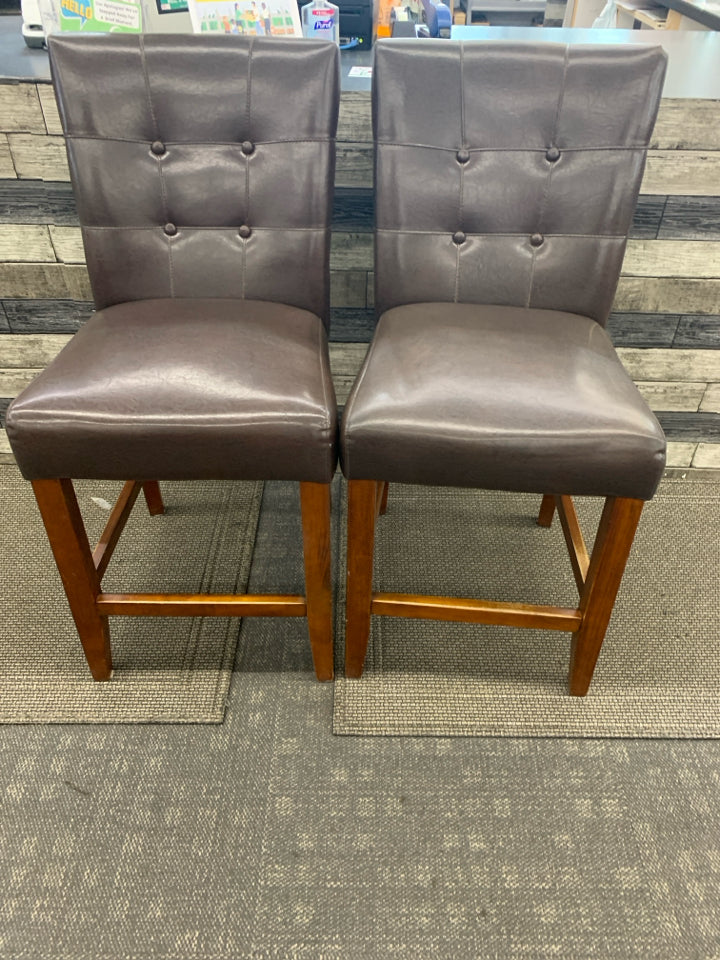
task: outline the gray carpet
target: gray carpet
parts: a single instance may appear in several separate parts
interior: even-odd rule
[[[13,465],[0,468],[0,723],[134,723],[138,722],[217,723],[223,719],[240,621],[226,618],[110,618],[115,670],[111,682],[96,684],[90,676],[30,487]],[[167,514],[151,518],[140,495],[102,584],[108,592],[242,592],[246,587],[262,493],[262,484],[182,483],[162,484]],[[79,503],[87,521],[91,543],[95,543],[108,517],[107,505],[115,500],[122,484],[81,481],[77,485]]]
[[[611,623],[588,697],[575,699],[566,694],[570,634],[374,616],[365,674],[360,681],[338,680],[335,693],[334,732],[341,734],[389,735],[630,737],[720,737],[720,482],[668,479],[645,509]],[[378,522],[375,589],[576,605],[578,599],[558,519],[549,531],[535,525],[539,497],[498,493],[391,485],[389,512]],[[589,543],[597,525],[601,501],[577,500],[578,509]],[[338,635],[343,630],[340,604]]]
[[[708,960],[720,957],[720,802],[720,742],[482,738],[364,738],[331,736],[332,686],[315,683],[303,620],[245,620],[223,725],[0,726],[0,767],[2,771],[0,957],[4,960],[645,960]],[[289,484],[266,484],[250,587],[297,590],[302,581],[297,495]]]

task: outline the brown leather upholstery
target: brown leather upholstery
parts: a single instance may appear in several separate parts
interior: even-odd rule
[[[336,417],[324,329],[317,316],[297,308],[260,301],[161,299],[119,304],[98,313],[14,405],[12,417],[13,450],[26,476],[87,478],[126,479],[177,478],[282,479],[328,482],[336,465]]]
[[[329,298],[328,248],[339,88],[338,60],[325,43],[291,39],[157,35],[112,35],[91,39],[53,36],[50,45],[51,59],[95,300],[98,308],[131,300],[171,297],[233,297],[283,302],[315,313],[327,321]],[[126,265],[126,269],[108,269],[110,263]]]
[[[348,402],[342,427],[343,469],[349,478],[485,487],[543,493],[583,493],[644,499],[652,496],[663,471],[665,443],[660,427],[624,371],[602,329],[613,300],[662,86],[666,58],[661,48],[492,42],[465,43],[381,41],[376,46],[372,88],[376,145],[376,305],[382,317],[369,355]]]
[[[521,491],[651,498],[663,469],[665,442],[660,427],[620,363],[605,331],[593,320],[568,313],[454,303],[450,304],[417,304],[390,310],[381,317],[363,375],[347,406],[343,465],[347,477]]]
[[[288,39],[110,34],[105,36],[52,36],[50,55],[97,313],[51,365],[9,408],[6,428],[20,468],[26,477],[169,478],[283,478],[328,482],[336,462],[336,408],[327,359],[326,329],[329,305],[329,241],[339,87],[338,52],[332,43]]]
[[[380,41],[374,54],[374,125],[376,140],[376,303],[379,314],[393,306],[415,302],[458,301],[552,309],[582,314],[604,324],[611,306],[645,162],[645,152],[659,103],[666,58],[661,47],[499,42],[445,43],[441,41]]]

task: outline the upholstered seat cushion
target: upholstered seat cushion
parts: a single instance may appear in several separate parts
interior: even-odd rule
[[[349,399],[343,419],[341,443],[344,473],[349,478],[546,493],[651,498],[659,481],[665,464],[665,440],[660,426],[625,371],[604,329],[593,319],[557,311],[451,303],[418,303],[391,309],[381,317],[366,362]]]
[[[328,482],[336,465],[336,412],[323,323],[313,313],[293,307],[261,301],[156,299],[124,303],[96,313],[47,368],[9,407],[6,427],[21,471],[26,478],[190,479],[194,478],[277,479]]]

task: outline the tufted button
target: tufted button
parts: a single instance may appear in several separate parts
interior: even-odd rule
[[[540,247],[544,242],[544,236],[539,233],[534,233],[530,238],[530,242],[531,246],[536,247]]]
[[[560,157],[560,153],[559,149],[555,146],[551,146],[546,152],[546,158],[549,162],[553,163],[557,161]]]
[[[250,141],[244,141],[241,145],[241,150],[246,156],[250,156],[255,150],[255,145]]]
[[[150,148],[152,153],[157,156],[163,156],[166,152],[166,146],[161,140],[157,140],[152,143]]]
[[[470,158],[470,154],[468,150],[464,148],[462,148],[457,151],[456,156],[457,161],[461,164],[464,164],[468,162]]]
[[[173,223],[169,222],[164,225],[164,231],[167,236],[173,236],[177,234],[178,230],[177,226]]]
[[[453,234],[452,240],[456,245],[460,245],[464,243],[466,239],[466,235],[463,231],[458,231]]]
[[[239,227],[239,236],[244,239],[250,238],[251,233],[251,229],[248,225],[244,224]]]

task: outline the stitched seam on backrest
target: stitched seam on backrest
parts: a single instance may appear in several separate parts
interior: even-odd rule
[[[150,114],[153,126],[154,135],[156,139],[159,139],[159,131],[150,88],[150,82],[146,58],[144,39],[144,34],[138,34],[139,48],[147,101]]]
[[[134,224],[120,225],[110,225],[82,224],[83,229],[117,231],[154,231],[158,229],[155,225]],[[287,233],[327,232],[324,226],[307,227],[302,226],[266,225],[255,229],[263,231]],[[211,231],[234,230],[235,228],[229,225],[225,226],[205,225],[196,225],[184,228],[189,231]]]
[[[570,45],[566,43],[562,78],[550,141],[547,147],[555,146],[559,125],[559,121],[565,95],[569,63]],[[550,163],[548,173],[540,204],[538,215],[538,223],[536,232],[542,234],[543,221],[555,165]],[[528,292],[525,307],[530,308],[534,284],[536,263],[539,248],[532,247],[532,260],[528,288]]]
[[[641,144],[603,145],[596,145],[569,147],[563,147],[563,153],[595,151],[613,151],[617,152],[645,150],[647,145]],[[545,153],[547,148],[533,148],[525,146],[519,147],[502,146],[498,147],[483,146],[479,147],[468,148],[469,153],[520,153],[524,154],[531,153]],[[388,141],[380,141],[383,147],[410,147],[456,153],[456,148],[418,142]],[[344,143],[350,143],[356,141],[337,141]],[[266,141],[270,142],[284,142],[282,141]]]
[[[389,235],[408,236],[416,235],[423,236],[436,236],[443,237],[447,236],[447,230],[432,230],[424,228],[414,229],[390,228],[379,228],[377,232]],[[626,234],[620,233],[597,234],[569,233],[556,230],[551,236],[558,237],[582,239],[627,239]],[[473,237],[527,237],[527,231],[504,231],[473,231]],[[119,227],[114,229],[128,229]],[[264,229],[274,229],[268,227]],[[199,227],[198,229],[207,229]]]
[[[91,141],[142,144],[147,142],[145,138],[131,137],[113,137],[101,135],[73,134],[66,134],[63,139],[80,141],[87,140]],[[166,145],[170,144],[174,145],[209,146],[215,145],[226,146],[239,146],[237,139],[229,140],[192,140],[180,140],[164,141]],[[256,141],[265,145],[305,143],[321,143],[325,144],[333,142],[331,137],[304,137],[296,138]],[[338,141],[342,142],[355,142],[353,141]]]
[[[460,81],[460,147],[465,149],[465,99],[464,76],[464,49],[461,43],[459,49]],[[460,164],[459,189],[458,231],[462,231],[464,223],[464,178],[465,164]],[[458,302],[459,295],[460,269],[461,258],[460,253],[460,245],[456,243],[456,260],[454,294],[454,302]]]
[[[144,36],[139,34],[139,47],[147,100],[153,126],[155,140],[160,140],[160,133],[151,93],[151,87],[145,49]],[[161,201],[165,223],[169,222],[169,213],[167,197],[167,190],[162,163],[163,162],[156,160],[160,183]],[[170,298],[175,296],[173,253],[171,239],[166,236],[166,246],[168,258],[169,288]]]
[[[251,104],[252,82],[252,59],[255,39],[251,37],[248,52],[246,91],[246,136],[252,141],[252,134],[251,121],[252,115]],[[245,212],[246,222],[250,220],[250,157],[245,155],[245,168],[246,172],[245,183]],[[242,237],[241,290],[241,296],[244,300],[246,296],[247,252],[247,240]]]

